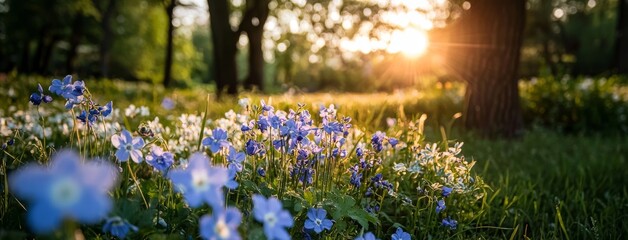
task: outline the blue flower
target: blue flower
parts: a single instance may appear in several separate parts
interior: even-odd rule
[[[442,226],[448,227],[452,230],[455,230],[457,227],[457,221],[453,219],[450,218],[452,217],[448,217],[442,220]]]
[[[391,239],[394,240],[411,240],[411,235],[408,233],[403,231],[403,229],[399,228],[398,227],[396,231],[391,237]]]
[[[257,172],[259,176],[264,177],[266,176],[266,170],[265,172],[264,168],[261,168],[261,167],[257,169]]]
[[[201,217],[199,226],[200,234],[203,239],[222,240],[237,240],[241,239],[241,238],[237,229],[240,224],[242,220],[242,216],[240,212],[237,208],[230,207],[226,209],[220,208],[213,209],[213,212],[211,216],[205,215]]]
[[[120,162],[124,162],[128,161],[129,157],[136,163],[140,163],[143,159],[143,155],[141,150],[144,146],[144,140],[140,137],[133,138],[130,132],[124,130],[118,135],[113,135],[111,138],[112,145],[118,149],[115,154]]]
[[[161,172],[166,172],[171,166],[174,162],[174,156],[172,153],[168,152],[164,152],[162,148],[157,146],[153,146],[151,150],[151,152],[146,158],[146,162],[152,166],[155,169]]]
[[[371,144],[373,148],[376,152],[379,152],[383,150],[383,143],[382,145],[383,140],[386,136],[385,133],[383,133],[379,131],[378,131],[372,136],[371,140]]]
[[[84,124],[92,125],[96,122],[97,118],[97,114],[94,113],[90,111],[89,113],[83,110],[80,115],[76,117],[79,120]]]
[[[216,153],[221,150],[221,149],[230,147],[231,145],[227,140],[228,136],[226,131],[220,128],[217,128],[212,131],[212,136],[206,138],[201,141],[204,146],[208,146],[213,153]]]
[[[239,185],[239,184],[235,179],[237,175],[237,174],[236,170],[232,169],[228,169],[228,182],[224,185],[229,189],[236,189]]]
[[[358,147],[356,150],[356,154],[358,157],[362,157],[364,153],[362,148]]]
[[[359,188],[361,184],[361,182],[362,174],[357,172],[358,171],[352,171],[351,180],[350,178],[350,183],[357,188]]]
[[[104,117],[106,117],[110,115],[113,109],[112,106],[112,101],[110,101],[104,106],[99,106],[98,108],[98,112]]]
[[[319,208],[312,208],[308,210],[307,215],[308,218],[305,221],[304,225],[305,229],[313,230],[314,232],[319,233],[320,233],[326,229],[329,230],[332,228],[333,222],[330,220],[326,218],[327,213],[325,209]]]
[[[208,157],[200,153],[194,153],[190,158],[189,164],[186,170],[178,169],[170,170],[168,176],[177,187],[174,189],[183,194],[185,200],[190,206],[195,208],[201,206],[203,202],[207,203],[215,209],[220,208],[224,205],[224,196],[222,188],[229,182],[229,172],[227,168],[221,167],[212,167]]]
[[[42,101],[45,103],[49,103],[53,101],[52,97],[44,94],[42,86],[39,83],[38,85],[38,89],[39,93],[34,93],[30,95],[29,100],[32,104],[36,106],[40,105]]]
[[[437,204],[436,208],[436,212],[439,213],[445,209],[446,208],[445,201],[442,199],[438,201]]]
[[[108,233],[118,238],[122,239],[126,237],[130,231],[138,232],[136,231],[140,230],[135,226],[129,223],[126,219],[122,219],[121,217],[117,216],[113,217],[108,218],[103,226],[102,231],[106,233]]]
[[[79,97],[82,96],[85,88],[84,81],[77,81],[72,84],[72,75],[67,75],[63,80],[63,82],[57,79],[53,80],[51,85],[49,88],[50,91],[60,96],[64,97],[67,101],[74,100],[72,101],[80,100]]]
[[[388,141],[389,144],[394,148],[398,143],[399,142],[398,139],[394,138],[389,138]]]
[[[251,156],[253,155],[257,155],[257,154],[261,155],[265,154],[265,152],[264,145],[260,143],[255,141],[255,140],[250,139],[246,142],[245,147],[246,153]]]
[[[242,163],[245,159],[246,155],[242,152],[237,152],[234,147],[230,147],[230,151],[227,157],[228,163],[228,167],[229,169],[233,169],[238,172],[241,172],[243,169]]]
[[[264,232],[267,239],[290,239],[288,232],[284,229],[287,227],[292,227],[294,223],[292,217],[288,211],[282,209],[282,204],[276,197],[271,197],[267,199],[261,195],[255,195],[252,196],[254,206],[253,211],[254,218],[258,221],[263,223]]]
[[[372,232],[368,232],[364,234],[355,238],[355,240],[378,240]]]
[[[42,101],[42,97],[37,93],[32,93],[29,98],[29,100],[32,104],[36,106],[40,105]]]
[[[451,193],[453,189],[445,186],[443,186],[442,189],[442,196],[444,197],[448,197]]]
[[[48,90],[54,93],[67,99],[71,98],[73,96],[72,93],[73,89],[74,91],[74,87],[72,84],[72,77],[71,75],[67,75],[62,81],[54,78]]]
[[[75,220],[81,223],[90,224],[96,223],[104,218],[112,208],[112,202],[107,193],[114,185],[116,176],[116,168],[105,162],[88,161],[83,164],[76,152],[68,151],[63,151],[58,153],[52,158],[50,167],[46,167],[30,164],[22,167],[11,174],[9,179],[10,189],[18,198],[25,199],[30,202],[27,219],[32,231],[39,233],[48,233],[59,227],[63,220],[67,218]]]

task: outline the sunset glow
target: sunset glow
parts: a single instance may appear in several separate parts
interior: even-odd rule
[[[408,57],[416,57],[420,56],[426,52],[429,42],[427,35],[424,31],[413,28],[408,28],[403,30],[398,30],[392,33],[391,40],[386,50],[390,53],[401,53]]]

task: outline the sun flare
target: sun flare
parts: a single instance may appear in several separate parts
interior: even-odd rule
[[[387,51],[390,53],[401,53],[408,57],[418,57],[422,55],[426,52],[429,42],[426,32],[418,29],[412,28],[408,28],[401,30],[397,30],[392,33],[389,45],[388,44]]]

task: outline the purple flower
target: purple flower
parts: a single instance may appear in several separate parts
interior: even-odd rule
[[[383,133],[379,131],[378,131],[372,136],[371,140],[371,144],[373,148],[376,152],[379,152],[383,150],[383,143],[382,145],[383,140],[386,136],[385,133]]]
[[[206,138],[201,141],[204,146],[208,146],[213,153],[216,153],[222,149],[230,147],[231,145],[227,140],[228,136],[226,131],[220,128],[217,128],[212,131],[212,136]]]
[[[147,156],[146,157],[146,162],[150,165],[155,169],[161,172],[166,172],[171,166],[174,162],[174,156],[172,153],[168,152],[164,152],[162,148],[157,146],[153,146],[151,150],[151,153]]]
[[[455,230],[457,227],[457,221],[452,219],[450,218],[452,217],[448,217],[442,220],[442,226],[448,227],[452,230]]]
[[[190,158],[189,164],[186,170],[178,169],[173,169],[169,171],[168,176],[176,187],[177,192],[182,193],[186,201],[190,206],[195,208],[201,206],[203,202],[207,203],[215,209],[220,208],[224,206],[224,196],[222,188],[229,182],[229,171],[223,167],[212,167],[208,157],[200,153],[194,153]]]
[[[329,230],[332,228],[333,222],[325,217],[327,213],[326,210],[321,208],[312,208],[308,210],[307,215],[308,218],[305,221],[304,225],[305,229],[307,229],[312,230],[318,234],[325,230],[325,229]]]
[[[436,213],[440,213],[442,211],[446,208],[445,201],[442,199],[438,201],[436,207]]]
[[[264,232],[267,239],[291,239],[288,233],[285,229],[293,226],[294,222],[292,217],[288,211],[282,209],[282,204],[276,197],[271,197],[267,199],[261,195],[257,195],[257,194],[252,197],[254,206],[253,211],[254,218],[258,221],[263,223]]]
[[[399,142],[398,139],[394,138],[389,138],[388,141],[390,145],[394,148],[398,143]]]
[[[205,215],[201,217],[199,226],[200,234],[203,239],[222,240],[237,240],[241,239],[241,238],[237,229],[242,221],[242,216],[240,212],[237,208],[230,207],[226,209],[220,208],[213,209],[212,215]]]
[[[165,110],[170,110],[174,109],[175,105],[175,102],[170,98],[167,97],[163,99],[161,105]]]
[[[82,164],[79,155],[71,151],[63,151],[58,153],[52,158],[50,167],[45,167],[33,164],[26,165],[12,173],[9,179],[10,188],[17,197],[29,201],[27,221],[34,232],[41,233],[48,233],[59,227],[64,219],[69,218],[82,223],[91,224],[96,223],[106,217],[112,207],[112,202],[107,192],[113,187],[116,177],[116,168],[106,162],[88,161]]]
[[[123,239],[127,236],[130,231],[138,232],[136,231],[140,230],[135,226],[129,223],[126,219],[122,219],[121,217],[115,216],[116,217],[111,217],[107,219],[103,227],[102,231],[106,233],[108,233],[118,238]]]
[[[394,240],[411,240],[411,235],[408,233],[403,231],[403,229],[399,228],[398,227],[396,231],[391,237],[391,239]]]
[[[120,162],[124,162],[128,161],[129,157],[136,163],[140,163],[143,159],[143,155],[141,150],[144,146],[144,140],[140,137],[133,138],[130,132],[124,130],[118,135],[113,135],[111,138],[112,145],[118,149],[115,154]]]

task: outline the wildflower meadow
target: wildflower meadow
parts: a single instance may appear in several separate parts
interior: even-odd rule
[[[475,162],[462,156],[463,143],[451,141],[431,143],[424,139],[424,118],[398,123],[396,127],[370,132],[353,125],[351,117],[339,115],[334,105],[322,106],[314,112],[302,103],[285,110],[276,109],[269,103],[240,99],[238,107],[225,113],[223,118],[209,119],[205,113],[174,116],[153,116],[149,108],[128,106],[123,109],[117,108],[114,101],[98,103],[97,92],[89,92],[88,83],[67,76],[39,86],[29,99],[30,107],[20,112],[21,116],[2,118],[2,134],[9,140],[3,147],[3,170],[4,180],[2,220],[13,236],[45,236],[68,237],[80,234],[88,238],[144,238],[159,234],[167,238],[244,239],[286,239],[295,238],[318,239],[370,239],[381,238],[408,239],[412,236],[447,236],[473,225],[489,188],[479,176],[471,171]],[[173,120],[168,124],[160,123],[160,117]]]
[[[546,177],[538,172],[561,162],[549,162],[549,167],[534,166],[540,162],[518,156],[542,158],[546,155],[570,165],[559,152],[573,151],[591,155],[585,148],[576,150],[580,140],[555,138],[549,141],[570,141],[574,148],[546,152],[538,149],[540,140],[525,140],[521,143],[472,141],[468,144],[448,138],[444,127],[440,138],[430,137],[426,115],[411,119],[389,118],[386,125],[358,126],[350,116],[343,116],[335,105],[309,106],[305,104],[286,105],[280,110],[268,100],[238,99],[238,104],[215,119],[208,117],[212,103],[207,101],[202,112],[177,114],[170,112],[180,103],[168,97],[152,107],[135,105],[117,106],[116,100],[104,99],[89,89],[89,82],[66,77],[35,85],[29,97],[15,98],[24,103],[6,110],[14,114],[1,117],[3,193],[0,236],[11,239],[38,237],[102,239],[136,239],[155,238],[178,239],[393,239],[467,238],[474,236],[485,238],[515,238],[519,236],[568,237],[581,215],[570,215],[574,197],[582,204],[590,203],[583,194],[590,190],[578,188],[568,170],[557,170],[560,177]],[[603,217],[595,217],[596,204],[621,204],[627,200],[600,188],[604,195],[591,206],[582,205],[580,210],[593,215],[585,219],[579,237],[594,237],[618,232],[601,232]],[[620,161],[625,161],[625,146],[600,139],[586,144]],[[586,170],[576,163],[579,181],[600,181],[586,172],[613,172],[612,165],[589,166]],[[606,213],[620,218],[625,205],[614,205]],[[562,181],[575,192],[544,192],[561,186]],[[610,175],[601,181],[620,183],[624,177]],[[465,149],[470,143],[474,157],[465,157]],[[483,175],[491,176],[493,181],[485,182]],[[475,167],[477,161],[484,162],[479,170]],[[531,219],[544,219],[539,225]]]

